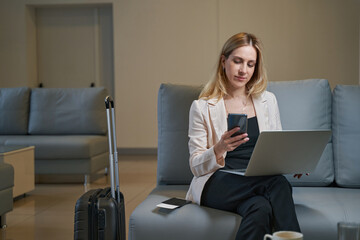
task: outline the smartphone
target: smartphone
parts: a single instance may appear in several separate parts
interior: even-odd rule
[[[236,136],[247,132],[247,127],[248,121],[247,114],[239,114],[229,113],[228,116],[227,123],[228,121],[228,131],[236,127],[240,127],[240,130],[233,134],[232,136]]]

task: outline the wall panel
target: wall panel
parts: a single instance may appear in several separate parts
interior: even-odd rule
[[[118,27],[122,30],[117,43],[119,48],[118,53],[121,57],[121,61],[114,67],[118,69],[119,74],[115,83],[117,96],[116,96],[119,137],[118,145],[125,148],[140,147],[157,147],[157,94],[160,84],[165,82],[196,85],[206,82],[209,78],[217,53],[217,16],[216,1],[212,0],[200,1],[184,0],[180,1],[159,0],[153,1],[134,0],[122,2],[119,14],[120,18]]]

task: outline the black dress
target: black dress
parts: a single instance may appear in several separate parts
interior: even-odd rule
[[[253,117],[248,119],[248,126],[247,131],[249,139],[249,141],[239,146],[235,149],[233,151],[227,152],[226,158],[225,160],[226,166],[225,164],[225,169],[245,169],[247,166],[253,151],[259,135],[259,130],[258,126],[257,117]]]

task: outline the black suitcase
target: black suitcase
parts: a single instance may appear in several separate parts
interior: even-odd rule
[[[96,189],[90,190],[81,196],[77,201],[75,206],[74,233],[74,239],[77,240],[126,240],[125,223],[125,215],[124,198],[119,189],[119,184],[118,161],[116,146],[115,122],[114,105],[113,101],[109,96],[105,98],[105,103],[107,114],[107,119],[109,142],[109,152],[111,187],[100,189]]]

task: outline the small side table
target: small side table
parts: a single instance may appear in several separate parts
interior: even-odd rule
[[[34,163],[34,146],[0,146],[0,161],[2,160],[7,163],[12,165],[14,168],[14,179],[13,198],[23,195],[28,192],[34,190],[35,186]]]

